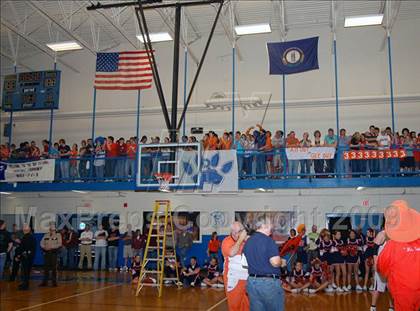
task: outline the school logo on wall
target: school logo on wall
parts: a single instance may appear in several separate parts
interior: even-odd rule
[[[201,170],[194,175],[195,170],[192,168],[197,166],[195,162],[193,166],[191,161],[183,162],[183,170],[186,175],[190,175],[191,178],[195,180],[200,173],[200,188],[206,192],[225,192],[238,191],[238,174],[236,152],[235,150],[222,150],[220,151],[205,151],[202,156],[202,161]]]
[[[219,211],[215,211],[215,212],[210,213],[211,220],[211,224],[213,228],[221,227],[225,225],[225,213]]]

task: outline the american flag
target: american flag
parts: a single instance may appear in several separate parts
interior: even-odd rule
[[[103,53],[97,53],[96,70],[94,85],[97,90],[137,90],[151,88],[152,86],[152,69],[146,51],[127,51],[125,52]]]

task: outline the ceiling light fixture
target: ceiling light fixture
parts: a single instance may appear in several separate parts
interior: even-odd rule
[[[152,42],[160,42],[171,41],[173,40],[169,33],[165,32],[162,32],[158,33],[150,33],[149,35],[151,43]],[[143,43],[144,43],[143,36],[141,35],[137,35],[138,40],[139,40]],[[145,35],[146,39],[148,38]]]
[[[8,192],[5,192],[1,191],[0,194],[6,195],[10,195],[12,193]]]
[[[376,14],[372,15],[354,16],[346,17],[345,19],[344,26],[345,28],[352,27],[368,26],[375,25],[381,25],[383,20],[383,14]]]
[[[78,50],[82,49],[82,46],[78,43],[75,41],[67,41],[65,42],[61,42],[49,43],[45,44],[52,50],[56,52],[66,51],[73,50]]]
[[[361,191],[365,189],[366,188],[362,186],[358,186],[356,189],[357,191]]]
[[[247,35],[265,33],[271,33],[271,29],[270,24],[268,24],[264,23],[265,24],[240,25],[236,26],[235,25],[235,30],[236,34],[240,36],[243,35]]]

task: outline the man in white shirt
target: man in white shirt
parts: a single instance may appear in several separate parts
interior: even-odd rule
[[[385,129],[382,129],[380,133],[377,137],[376,139],[378,144],[378,150],[386,150],[390,148],[391,144],[391,137],[387,134]],[[384,158],[379,160],[380,172],[381,172],[383,176],[385,176],[390,173],[391,163],[391,159],[389,158],[385,158],[386,154],[384,154]]]
[[[87,259],[88,265],[88,269],[92,269],[92,256],[91,247],[93,239],[93,233],[94,232],[90,231],[90,226],[86,225],[85,229],[81,234],[79,239],[81,243],[80,248],[80,254],[79,269],[83,269],[83,263],[85,256]]]
[[[105,270],[106,268],[106,259],[107,241],[108,233],[105,229],[104,231],[102,224],[98,224],[98,229],[95,233],[95,255],[94,266],[94,270],[98,270],[99,266],[99,262],[101,262],[101,270]]]

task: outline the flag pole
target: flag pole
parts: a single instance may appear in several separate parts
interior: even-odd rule
[[[233,43],[232,52],[232,134],[234,145],[235,143],[235,77],[235,73],[236,51],[235,42]]]
[[[286,92],[286,87],[285,74],[283,74],[282,77],[282,93],[283,111],[283,134],[285,138],[286,136]]]
[[[92,130],[91,134],[92,142],[92,148],[94,148],[95,144],[95,127],[96,109],[96,89],[94,86],[93,101],[92,120]],[[93,178],[94,169],[93,160],[94,156],[92,154],[91,157],[92,160],[90,164],[90,177]]]
[[[187,86],[188,68],[188,52],[187,47],[185,47],[184,52],[184,94],[183,98],[184,106],[185,108],[187,97]],[[183,122],[183,126],[182,135],[185,136],[186,130],[186,117],[185,115]]]
[[[392,130],[394,134],[395,131],[395,124],[394,105],[394,100],[393,83],[392,64],[391,45],[391,38],[389,30],[388,31],[387,36],[388,49],[388,53],[389,73],[390,93],[391,114]]]
[[[333,47],[334,51],[334,58],[335,78],[335,94],[336,114],[336,134],[339,135],[340,126],[339,117],[339,107],[338,79],[338,70],[337,57],[336,38],[336,34],[334,33]]]
[[[9,149],[12,143],[12,139],[13,123],[13,109],[14,111],[13,103],[12,103],[10,112],[9,121],[9,138],[8,136],[9,147]],[[16,75],[17,71],[17,63],[15,59],[14,68],[14,72]]]
[[[49,133],[49,146],[48,150],[50,154],[51,150],[51,149],[53,145],[52,140],[53,133],[52,135],[53,129],[54,112],[54,108],[52,105],[50,112],[50,116]],[[57,69],[57,57],[55,52],[54,65],[54,71],[58,70]]]
[[[140,118],[141,90],[138,90],[137,102],[137,106],[136,125],[136,142],[135,140],[136,148],[136,159],[134,172],[135,180],[139,179],[138,178],[139,166],[138,168],[139,158],[139,146],[140,136],[139,138],[140,132]]]

